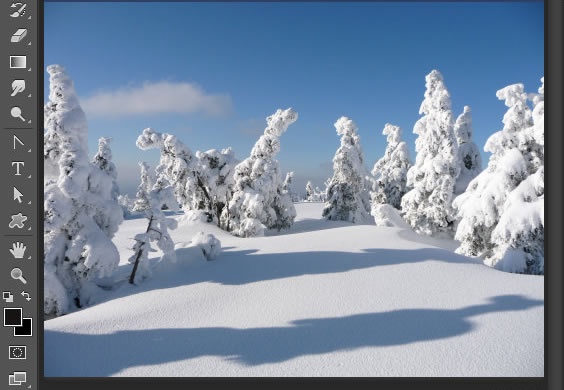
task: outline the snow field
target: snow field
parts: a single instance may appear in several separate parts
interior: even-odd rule
[[[296,222],[290,231],[268,232],[266,237],[238,238],[210,224],[199,222],[181,222],[171,235],[176,245],[177,264],[162,263],[150,278],[135,286],[124,283],[98,297],[99,304],[45,322],[45,376],[542,376],[544,372],[544,277],[501,272],[483,265],[479,261],[452,253],[455,242],[419,236],[407,230],[320,219],[323,203],[298,203]],[[126,219],[113,239],[123,260],[115,277],[126,277],[132,267],[123,261],[131,255],[132,239],[143,227],[146,219]],[[189,241],[199,231],[214,234],[222,243],[223,253],[213,261],[206,261],[201,251]],[[149,257],[156,260],[161,253],[151,251]]]

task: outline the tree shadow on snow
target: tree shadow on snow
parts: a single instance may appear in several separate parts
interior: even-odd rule
[[[288,326],[244,329],[221,327],[130,330],[104,335],[89,335],[45,330],[45,376],[110,376],[130,367],[161,364],[206,356],[217,356],[248,366],[283,362],[296,357],[321,354],[366,347],[379,347],[394,346],[453,337],[472,331],[475,326],[471,320],[473,316],[496,312],[524,310],[543,305],[543,301],[516,295],[505,295],[491,298],[488,303],[455,309],[404,309],[395,311],[359,314],[342,317],[304,319],[291,322]]]
[[[367,225],[375,225],[375,224],[372,218],[360,223],[354,223],[346,221],[328,221],[323,218],[311,218],[295,221],[289,229],[284,229],[279,231],[275,230],[265,230],[265,236],[282,236],[308,232],[319,231],[339,228],[344,227],[349,227]]]
[[[176,248],[177,264],[161,264],[151,277],[135,286],[124,283],[121,288],[112,292],[98,302],[99,303],[142,292],[207,282],[229,285],[241,285],[257,282],[309,275],[318,275],[345,272],[376,267],[434,261],[459,264],[474,264],[486,267],[479,261],[438,248],[400,249],[388,249],[380,248],[364,249],[361,253],[351,252],[323,251],[268,253],[257,253],[257,250],[226,250],[214,261],[205,261],[199,247]]]

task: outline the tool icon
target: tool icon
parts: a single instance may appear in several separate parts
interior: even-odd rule
[[[20,176],[21,175],[20,170],[20,166],[25,166],[25,162],[23,161],[13,161],[12,164],[12,166],[16,166],[16,173],[13,175],[18,176]]]
[[[16,43],[20,42],[24,39],[27,34],[27,29],[23,28],[20,28],[12,35],[11,40],[12,43]]]
[[[9,250],[15,259],[22,259],[24,256],[26,250],[26,246],[21,242],[16,242],[12,243],[12,249]]]
[[[24,229],[24,223],[28,218],[20,212],[20,213],[11,216],[12,220],[9,224],[9,228],[12,229],[16,227],[20,229]]]
[[[11,386],[15,385],[19,386],[26,382],[26,378],[27,372],[23,371],[19,371],[17,372],[13,372],[15,373],[9,375],[9,385]]]
[[[4,319],[3,326],[5,327],[22,326],[23,324],[23,320],[22,318],[23,314],[23,309],[21,308],[4,308]]]
[[[32,318],[22,318],[22,324],[21,326],[17,326],[13,328],[13,336],[18,337],[31,337],[33,334]]]
[[[2,299],[7,303],[13,303],[14,299],[13,294],[10,292],[12,291],[3,291],[2,295]]]
[[[10,14],[10,17],[15,18],[20,17],[25,15],[27,5],[28,4],[19,2],[15,2],[11,4],[11,8],[16,8],[18,9],[14,12]]]
[[[11,272],[11,277],[16,280],[20,280],[23,284],[27,284],[27,282],[25,278],[23,277],[23,273],[20,268],[13,268]]]
[[[25,146],[25,144],[15,135],[13,135],[13,149],[16,150],[16,143],[20,144],[21,146]]]
[[[15,69],[24,69],[26,68],[27,58],[25,55],[12,55],[14,56],[10,56],[10,68]]]
[[[9,359],[12,360],[24,360],[28,357],[26,357],[27,347],[25,346],[9,346]]]
[[[21,294],[24,298],[25,299],[29,302],[30,300],[31,302],[31,298],[30,294],[24,291],[22,291]]]
[[[21,119],[21,120],[25,122],[27,120],[21,116],[22,112],[22,111],[20,107],[16,106],[13,107],[12,107],[10,112],[12,117]]]
[[[22,199],[23,195],[16,187],[13,187],[13,200],[17,200],[19,202],[17,203],[22,203]]]
[[[14,79],[12,83],[12,93],[11,95],[12,97],[16,95],[21,92],[25,91],[25,86],[26,88],[25,81],[26,80],[20,79]]]

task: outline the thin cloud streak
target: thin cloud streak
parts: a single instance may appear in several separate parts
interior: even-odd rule
[[[207,94],[202,88],[195,84],[186,82],[176,83],[165,81],[159,82],[146,82],[141,86],[120,88],[113,91],[105,91],[86,98],[81,99],[81,104],[86,113],[92,117],[115,117],[141,115],[150,115],[166,113],[186,114],[201,113],[216,117],[224,117],[233,111],[231,97],[227,94]]]

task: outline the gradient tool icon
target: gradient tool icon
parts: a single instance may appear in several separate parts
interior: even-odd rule
[[[26,67],[27,61],[27,57],[24,55],[13,55],[11,56],[10,57],[10,68],[15,69],[25,69]]]

